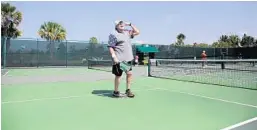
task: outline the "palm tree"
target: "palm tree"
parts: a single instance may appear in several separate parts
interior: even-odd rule
[[[10,46],[10,39],[12,38],[16,38],[22,35],[21,31],[16,27],[18,27],[22,20],[22,13],[16,10],[16,7],[11,5],[8,3],[2,2],[1,5],[1,36],[3,37],[7,37],[6,46],[6,50],[8,53]]]
[[[243,36],[240,44],[243,46],[253,46],[254,44],[254,37],[250,36],[247,36],[245,33]]]
[[[177,35],[177,41],[176,45],[182,46],[183,44],[184,46],[184,42],[183,42],[186,38],[187,37],[183,34],[181,33]]]
[[[97,44],[98,42],[97,38],[95,37],[91,37],[89,43],[93,44]]]
[[[53,59],[53,52],[55,47],[54,42],[60,42],[66,39],[66,32],[65,28],[60,25],[60,24],[53,22],[44,22],[46,23],[42,24],[38,32],[38,34],[39,34],[41,38],[45,39],[50,42],[50,49],[51,59]]]
[[[98,43],[98,41],[96,37],[91,37],[89,41],[89,50],[86,52],[88,52],[87,56],[88,54],[88,58],[92,58],[93,55],[96,55],[94,54],[95,52],[97,47],[96,47]]]
[[[219,40],[219,42],[228,42],[229,41],[229,37],[226,35],[222,35]]]
[[[240,47],[240,44],[239,44],[241,40],[240,39],[238,35],[230,35],[228,39],[229,39],[229,41],[232,45],[233,47],[238,46]]]

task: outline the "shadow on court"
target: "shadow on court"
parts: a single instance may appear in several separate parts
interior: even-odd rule
[[[112,93],[113,95],[113,90],[93,90],[92,93],[93,94],[98,96],[107,97],[113,98]]]
[[[94,90],[93,89],[92,94],[99,96],[112,98],[116,98],[118,97],[114,97],[113,94],[113,90]],[[120,98],[126,98],[127,97],[124,93],[120,93],[119,99]]]

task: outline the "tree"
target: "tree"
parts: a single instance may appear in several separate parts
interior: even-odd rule
[[[200,44],[195,44],[195,47],[203,47],[201,48],[206,47],[204,48],[210,47],[208,44],[204,43],[198,43]]]
[[[184,40],[186,39],[186,36],[183,34],[181,33],[177,35],[177,40],[176,45],[181,46],[185,45],[184,44]]]
[[[8,53],[10,46],[10,39],[12,38],[16,38],[22,35],[22,32],[17,28],[21,22],[22,20],[22,14],[21,12],[16,10],[16,7],[11,5],[8,3],[2,2],[1,5],[1,36],[7,37],[6,46],[6,50]]]
[[[171,43],[173,44],[169,44],[172,46],[176,46],[176,43]]]
[[[240,46],[239,43],[240,43],[240,39],[238,35],[232,35],[228,36],[226,35],[222,35],[216,43],[215,41],[212,45],[212,47],[219,48],[228,48],[233,47]]]
[[[95,56],[97,52],[96,49],[97,51],[96,46],[98,42],[97,38],[95,37],[91,37],[89,41],[89,50],[87,51],[88,53],[89,58],[91,58]]]
[[[212,48],[213,47],[217,48],[219,46],[219,42],[215,42],[212,44]]]
[[[38,32],[38,34],[39,34],[41,38],[45,39],[50,42],[50,46],[49,50],[50,48],[51,59],[53,59],[53,52],[55,48],[54,42],[60,42],[66,39],[66,32],[65,28],[60,25],[60,24],[53,22],[44,22],[46,23],[42,24]]]
[[[186,45],[183,46],[185,47],[192,47],[194,46],[190,44],[186,44]]]
[[[240,44],[242,45],[240,46],[246,46],[251,47],[249,46],[254,46],[254,39],[255,41],[254,37],[250,36],[247,36],[245,33],[243,36]]]
[[[222,41],[218,42],[214,42],[212,45],[212,47],[219,48],[228,48],[232,46],[232,43],[231,42],[227,42]]]
[[[226,35],[222,35],[219,40],[219,42],[229,42],[229,37]]]
[[[240,39],[238,35],[230,35],[228,39],[228,42],[230,42],[232,46],[232,47],[241,46],[239,44],[241,40]]]
[[[93,44],[97,44],[98,42],[97,38],[95,37],[91,37],[89,41],[89,43]]]

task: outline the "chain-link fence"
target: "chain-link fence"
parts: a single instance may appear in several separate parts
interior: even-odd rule
[[[206,52],[208,60],[209,59],[240,59],[238,58],[247,59],[256,59],[257,57],[257,47],[239,48],[223,48],[203,47],[183,47],[179,46],[163,45],[151,45],[154,46],[160,51],[155,54],[155,58],[160,59],[199,59],[201,58],[201,54],[204,50]]]
[[[56,42],[52,42],[35,39],[36,40],[30,39],[13,39],[7,40],[6,59],[6,67],[22,67],[55,66],[83,66],[87,64],[87,59],[92,59],[105,60],[110,59],[109,51],[108,50],[107,45],[103,44],[91,44],[88,42],[70,41]],[[2,57],[4,52],[2,51]]]
[[[35,39],[8,39],[6,43],[6,67],[31,67],[54,66],[87,66],[87,59],[106,60],[111,60],[111,58],[108,49],[107,44],[91,44],[88,42],[76,41],[72,41],[52,42]],[[236,59],[240,57],[244,59],[257,58],[257,48],[210,48],[188,47],[179,47],[168,45],[150,45],[157,48],[160,51],[155,54],[154,58],[163,59],[188,59],[199,58],[203,50],[205,50],[209,59],[218,59],[222,58],[229,59]],[[3,39],[1,40],[2,44],[2,64],[4,59],[3,43]],[[133,45],[133,54],[136,55],[137,53],[136,45]]]

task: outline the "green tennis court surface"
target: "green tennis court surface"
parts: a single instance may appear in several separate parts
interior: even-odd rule
[[[15,69],[9,69],[8,72],[8,76],[39,76],[56,75],[62,75],[79,74],[83,74],[86,72],[84,71],[89,72],[95,72],[97,71],[86,69],[88,68],[82,67],[75,67],[73,68],[29,68],[21,69],[23,68]],[[7,72],[7,69],[6,70]]]
[[[226,87],[188,82],[170,80],[148,77],[145,74],[146,68],[133,68],[135,76],[133,80],[132,89],[136,96],[134,99],[124,98],[117,99],[111,97],[113,86],[113,75],[109,72],[90,70],[83,68],[73,68],[21,69],[11,69],[2,79],[2,130],[69,130],[73,129],[78,130],[99,130],[103,129],[108,130],[118,129],[129,130],[145,130],[217,130],[232,126],[241,122],[257,117],[257,90],[252,90]],[[120,87],[123,93],[125,89],[125,78],[124,77]],[[255,127],[248,122],[243,126]]]

